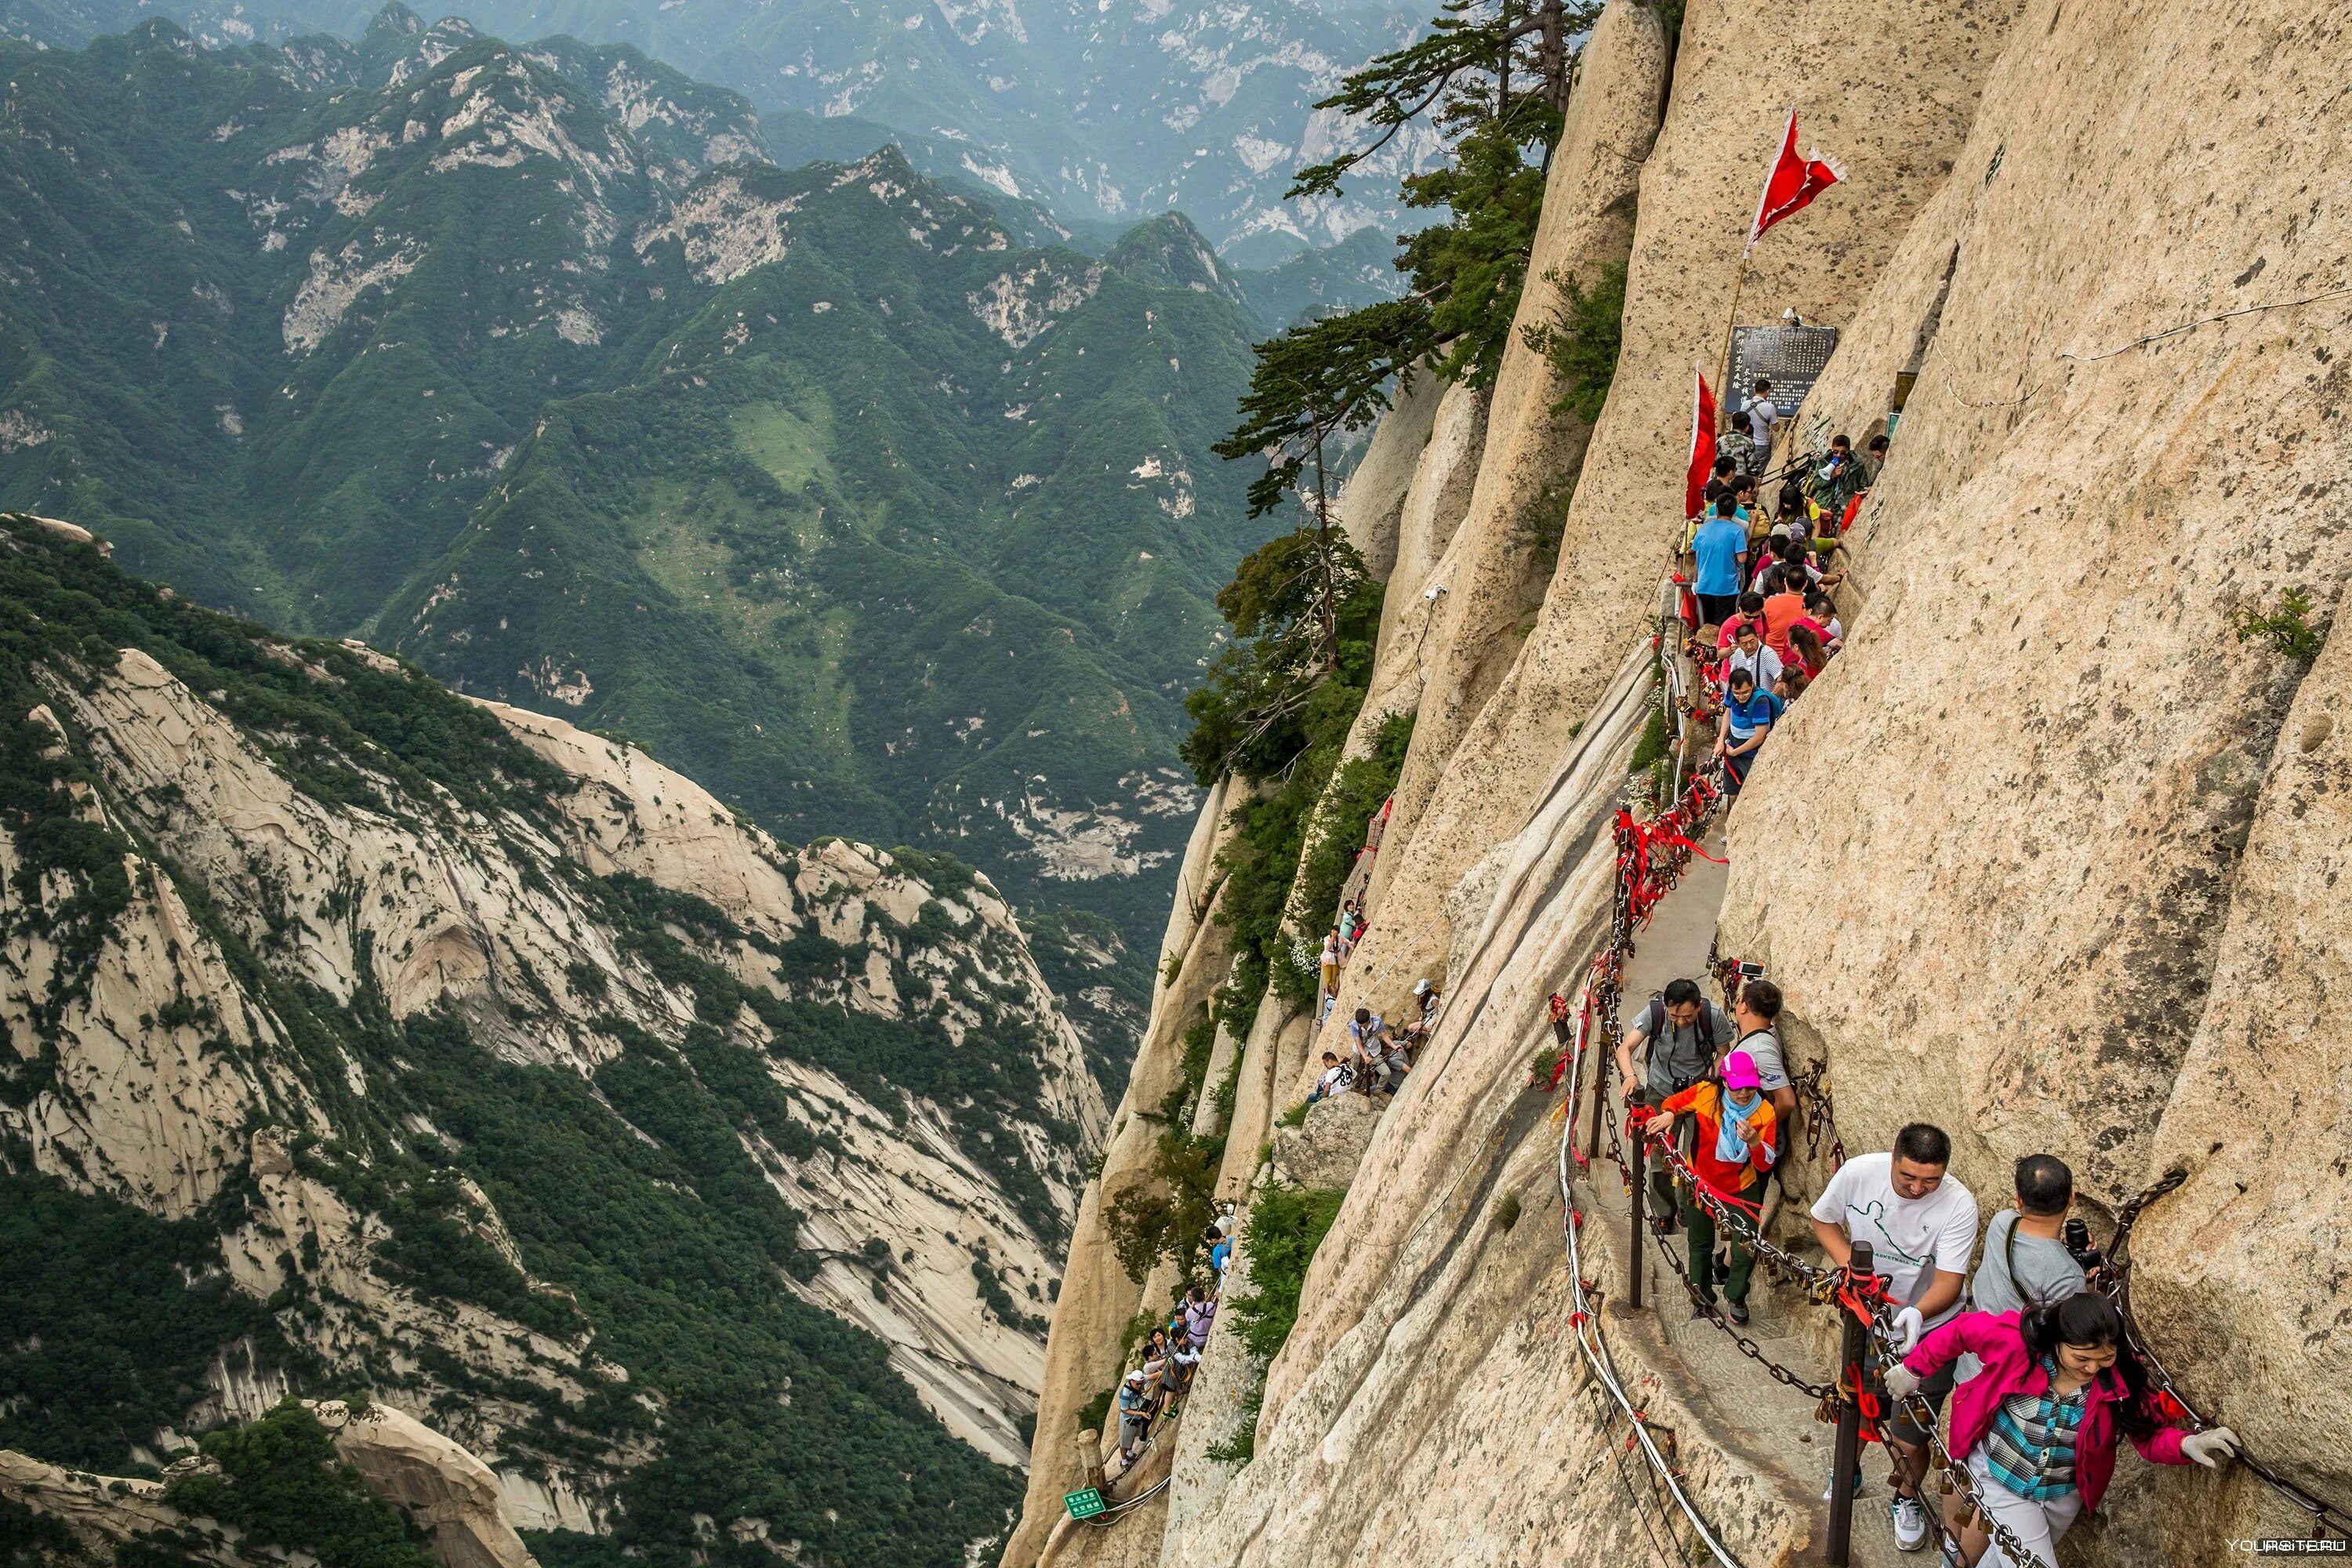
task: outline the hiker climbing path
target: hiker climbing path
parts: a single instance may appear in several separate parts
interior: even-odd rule
[[[1759,1267],[1738,1320],[1716,1303],[1669,1215],[1644,1214],[1646,1152],[1728,1237],[1756,1219],[1758,1204],[1719,1194],[1677,1149],[1662,1112],[1633,1121],[1626,1100],[1610,1091],[1610,1055],[1625,1033],[1622,999],[1664,994],[1671,983],[1706,973],[1736,1002],[1751,972],[1717,952],[1716,928],[1728,874],[1712,775],[1702,771],[1680,787],[1686,742],[1715,674],[1702,663],[1698,681],[1686,684],[1668,642],[1685,617],[1662,614],[1654,696],[1674,744],[1675,790],[1646,818],[1626,806],[1615,812],[1616,882],[1610,927],[1573,997],[1552,996],[1552,1031],[1561,1046],[1546,1089],[1563,1090],[1558,1164],[1575,1304],[1571,1320],[1608,1426],[1625,1427],[1624,1454],[1642,1456],[1643,1486],[1624,1489],[1661,1558],[1738,1566],[1681,1484],[1674,1434],[1654,1435],[1608,1347],[1612,1333],[1639,1344],[1644,1369],[1669,1379],[1715,1441],[1787,1478],[1804,1496],[1846,1467],[1839,1455],[1865,1438],[1886,1445],[1897,1410],[1925,1436],[1926,1479],[1919,1494],[1935,1518],[1944,1493],[1990,1542],[1987,1560],[2022,1568],[2055,1568],[2050,1544],[2020,1537],[2000,1510],[2017,1505],[1945,1447],[1939,1411],[1906,1389],[1896,1400],[1876,1388],[1878,1374],[1906,1357],[1885,1288],[1857,1236],[1853,1268],[1811,1261],[1770,1239],[1770,1225],[1746,1238]],[[2251,1472],[2327,1533],[2342,1535],[2352,1517],[2288,1482],[2185,1401],[2129,1316],[2129,1237],[2138,1215],[2183,1179],[2176,1170],[2123,1206],[2105,1265],[2084,1288],[2120,1314],[2120,1346],[2146,1365],[2153,1415]],[[1894,1512],[1830,1504],[1834,1487],[1822,1492],[1827,1560],[1839,1564],[1899,1562]],[[1807,1163],[1845,1162],[1819,1063],[1790,1079],[1798,1106],[1784,1131],[1766,1119],[1784,1154],[1801,1138]],[[1621,1295],[1605,1300],[1596,1280],[1595,1237],[1623,1237]],[[1746,1056],[1718,1051],[1716,1074],[1730,1082],[1724,1055],[1746,1068]],[[1766,1200],[1770,1184],[1759,1180],[1745,1190]],[[1685,1297],[1695,1307],[1685,1321],[1675,1311]]]
[[[1770,1374],[1710,1322],[1685,1319],[1685,1290],[1654,1243],[1644,1250],[1643,1308],[1606,1299],[1597,1318],[1601,1339],[1624,1330],[1645,1352],[1654,1345],[1671,1353],[1642,1356],[1651,1371],[1675,1377],[1676,1395],[1704,1418],[1710,1440],[1738,1451],[1785,1476],[1791,1496],[1811,1498],[1822,1520],[1814,1539],[1826,1532],[1826,1507],[1818,1500],[1830,1471],[1830,1427],[1813,1421],[1814,1401],[1776,1385]],[[1673,886],[1655,897],[1617,979],[1620,995],[1645,998],[1677,975],[1706,973],[1727,875],[1719,818],[1696,841]],[[1591,1074],[1588,1068],[1562,1131],[1560,1163],[1571,1215],[1580,1214],[1583,1237],[1605,1232],[1612,1247],[1622,1247],[1631,1212],[1623,1184],[1604,1154],[1586,1170],[1579,1159],[1589,1135]],[[1743,1331],[1772,1362],[1793,1368],[1814,1384],[1829,1384],[1836,1342],[1824,1317],[1805,1301],[1760,1287],[1750,1297],[1753,1319]],[[1646,1482],[1633,1492],[1657,1516],[1653,1532],[1664,1562],[1708,1561],[1738,1568],[1738,1561],[1715,1543],[1695,1507],[1678,1505],[1663,1484],[1654,1497]],[[1902,1563],[1883,1510],[1856,1510],[1853,1563],[1876,1567]],[[1602,1096],[1610,1130],[1618,1122],[1615,1094]],[[1671,1473],[1675,1465],[1662,1452],[1654,1464]],[[1590,1259],[1571,1258],[1588,1277],[1595,1267]],[[1618,1422],[1640,1429],[1639,1422],[1621,1414]]]

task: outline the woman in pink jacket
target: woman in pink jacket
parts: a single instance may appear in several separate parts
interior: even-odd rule
[[[2055,1544],[2079,1515],[2095,1509],[2112,1476],[2117,1439],[2126,1436],[2152,1463],[2217,1466],[2236,1453],[2238,1440],[2226,1426],[2191,1434],[2159,1421],[2144,1369],[2127,1343],[2120,1314],[2104,1297],[2086,1292],[2014,1313],[1966,1312],[1927,1335],[1885,1379],[1888,1392],[1899,1399],[1965,1351],[1981,1358],[1983,1371],[1953,1392],[1950,1451],[1960,1458],[1989,1513],[2046,1564],[2056,1564]],[[1973,1566],[1985,1558],[1990,1537],[1973,1518],[1962,1524],[1965,1503],[1956,1495],[1948,1500],[1947,1531],[1959,1540],[1957,1556],[1948,1543],[1946,1561]],[[2024,1568],[1996,1549],[1990,1559],[2003,1568]]]

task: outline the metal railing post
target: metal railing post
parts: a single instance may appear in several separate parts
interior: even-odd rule
[[[1869,1368],[1867,1328],[1849,1309],[1843,1314],[1838,1379],[1843,1384],[1847,1368],[1853,1369],[1853,1385],[1841,1405],[1835,1432],[1826,1556],[1830,1568],[1848,1568],[1851,1557],[1852,1524],[1861,1445],[1861,1394]],[[1874,1272],[1872,1246],[1858,1241],[1853,1244],[1849,1272],[1864,1278]]]
[[[1646,1145],[1641,1131],[1629,1126],[1631,1175],[1629,1262],[1629,1302],[1636,1310],[1642,1307],[1644,1268],[1643,1250],[1644,1210],[1646,1189]]]
[[[1596,1065],[1592,1094],[1592,1119],[1587,1152],[1587,1162],[1599,1159],[1603,1129],[1602,1121],[1606,1112],[1610,1056],[1606,1049],[1589,1051]]]

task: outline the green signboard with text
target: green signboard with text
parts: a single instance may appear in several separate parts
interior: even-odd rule
[[[1107,1506],[1098,1489],[1089,1488],[1065,1495],[1065,1500],[1069,1515],[1074,1520],[1082,1520],[1102,1513]]]

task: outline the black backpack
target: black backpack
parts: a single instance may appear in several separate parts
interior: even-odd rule
[[[1662,991],[1653,994],[1644,1020],[1644,1032],[1651,1049],[1655,1051],[1667,1026]],[[1696,1022],[1699,1041],[1711,1065],[1714,1059],[1716,1045],[1712,1023],[1712,1010],[1703,999]],[[1688,1081],[1675,1084],[1675,1093],[1689,1086]]]

